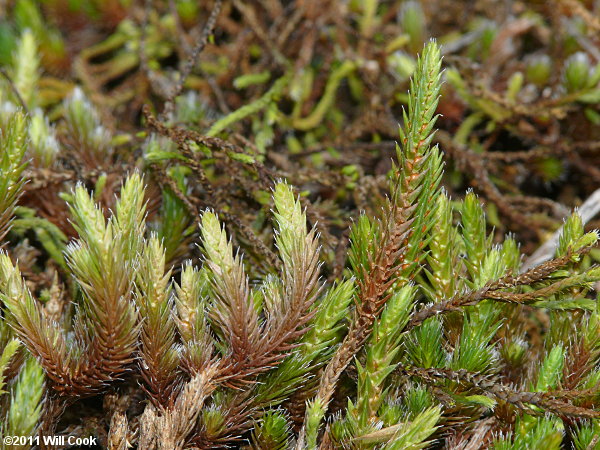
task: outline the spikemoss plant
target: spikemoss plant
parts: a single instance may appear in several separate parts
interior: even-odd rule
[[[297,448],[414,449],[440,446],[514,448],[556,448],[567,441],[582,449],[594,444],[600,416],[598,405],[600,311],[590,289],[600,274],[585,255],[598,239],[597,232],[584,233],[582,221],[575,213],[566,223],[554,259],[523,272],[519,247],[511,236],[496,244],[488,234],[483,206],[472,192],[454,203],[441,188],[442,155],[432,143],[441,81],[441,49],[432,40],[418,59],[388,185],[389,195],[378,217],[359,216],[350,233],[348,277],[330,281],[320,277],[319,233],[308,225],[307,214],[293,188],[285,180],[274,183],[272,195],[275,263],[257,277],[249,278],[249,265],[222,224],[231,212],[204,207],[197,218],[181,213],[183,206],[196,207],[185,195],[185,177],[175,167],[171,196],[158,214],[159,225],[147,226],[146,178],[137,171],[128,175],[110,212],[97,203],[97,196],[80,183],[67,197],[75,236],[64,250],[64,271],[70,276],[73,307],[57,317],[51,301],[30,290],[17,262],[4,250],[0,255],[0,400],[4,434],[55,434],[62,415],[88,397],[104,398],[106,445],[112,448],[168,449],[249,446],[253,448]],[[48,142],[34,137],[53,133],[37,114],[29,121],[16,112],[7,123],[0,162],[0,237],[5,238],[24,182],[22,175],[27,136],[32,137],[33,151],[42,167],[52,160]],[[78,90],[64,105],[71,143],[84,147],[90,163],[113,152],[97,116]],[[188,239],[190,220],[199,221],[201,259],[172,264],[179,243]],[[264,98],[215,124],[208,135],[218,134],[237,118],[264,108],[289,80],[284,75]],[[188,138],[176,142],[183,154],[167,149],[180,160],[195,162]],[[361,23],[364,34],[369,34],[377,2],[371,2]],[[152,139],[147,153],[154,155],[167,151]],[[221,140],[203,138],[207,147]],[[154,129],[168,130],[155,120]]]

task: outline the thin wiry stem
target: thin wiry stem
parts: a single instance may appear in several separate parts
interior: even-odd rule
[[[450,380],[476,388],[502,401],[513,404],[517,407],[526,411],[530,414],[538,414],[527,405],[534,405],[553,413],[562,415],[592,419],[600,417],[600,411],[576,406],[562,399],[572,395],[572,392],[563,393],[562,391],[552,392],[536,392],[518,391],[494,380],[487,376],[469,372],[464,370],[411,368],[400,368],[399,371],[409,376],[416,376],[428,383],[435,383],[445,380]]]
[[[166,101],[162,112],[159,117],[159,120],[163,120],[174,111],[175,100],[182,92],[187,79],[196,65],[200,54],[208,42],[208,38],[213,32],[222,4],[222,0],[216,0],[210,15],[204,28],[198,40],[181,71],[178,82],[174,85]]]
[[[497,292],[501,289],[511,288],[531,284],[545,280],[552,274],[572,261],[574,253],[570,252],[566,256],[559,257],[533,268],[522,274],[516,275],[510,273],[499,279],[490,281],[482,288],[465,293],[456,295],[450,299],[441,301],[428,306],[413,315],[403,331],[407,331],[422,324],[427,318],[457,310],[466,306],[473,306],[486,299],[493,299],[506,302],[521,303],[549,295],[573,284],[570,279],[560,280],[549,286],[524,294]],[[582,254],[586,253],[591,249],[587,247],[575,253]]]

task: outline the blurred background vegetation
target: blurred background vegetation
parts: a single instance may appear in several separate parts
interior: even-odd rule
[[[259,279],[279,262],[271,250],[275,240],[270,223],[273,180],[286,178],[299,196],[310,226],[316,226],[323,246],[323,275],[331,281],[347,274],[348,228],[362,210],[374,217],[383,207],[411,77],[424,44],[432,37],[441,45],[444,73],[434,142],[439,143],[446,164],[442,185],[456,206],[471,187],[482,199],[493,243],[512,233],[524,253],[531,254],[559,228],[566,217],[600,187],[600,3],[592,0],[517,1],[385,0],[235,0],[211,1],[181,0],[7,0],[0,2],[0,127],[6,136],[17,108],[29,113],[24,167],[18,166],[27,182],[3,246],[18,263],[31,291],[43,302],[56,302],[60,318],[74,292],[63,253],[69,240],[76,235],[67,204],[80,181],[109,215],[126,175],[137,169],[145,173],[148,222],[164,244],[167,268],[173,266],[177,277],[182,261],[202,255],[197,246],[199,211],[213,209],[250,262],[247,268],[251,280]],[[600,259],[598,250],[591,250],[587,263]],[[600,222],[588,218],[587,229],[598,228]],[[20,376],[34,377],[35,367]]]

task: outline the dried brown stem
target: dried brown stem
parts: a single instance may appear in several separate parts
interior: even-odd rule
[[[491,281],[481,288],[464,294],[457,295],[449,299],[432,304],[414,314],[404,329],[406,331],[420,325],[429,318],[441,314],[458,310],[463,307],[475,305],[483,300],[488,299],[514,303],[521,303],[560,291],[568,280],[561,280],[549,286],[527,293],[521,294],[501,292],[497,290],[532,284],[545,280],[554,272],[568,264],[573,259],[573,253],[569,252],[567,255],[551,260],[529,270],[523,274],[515,275],[510,273],[497,280]],[[584,248],[576,253],[581,254],[588,252],[590,248]]]
[[[181,71],[178,82],[173,87],[166,101],[165,102],[163,110],[158,119],[162,120],[174,111],[175,100],[182,92],[187,79],[196,65],[199,57],[202,51],[208,42],[208,38],[212,33],[216,24],[217,19],[221,9],[222,4],[222,0],[216,0],[210,15],[201,35],[188,58]]]
[[[454,141],[449,133],[441,130],[436,134],[435,138],[452,157],[456,159],[458,164],[468,173],[472,173],[473,181],[489,200],[495,203],[500,211],[510,219],[517,226],[522,230],[534,230],[539,229],[540,223],[530,217],[523,214],[513,207],[507,197],[502,194],[490,179],[489,174],[479,155],[467,147]],[[543,224],[548,226],[552,225],[555,221],[544,220]]]
[[[440,381],[449,380],[476,388],[500,400],[511,404],[531,414],[537,414],[529,405],[533,405],[558,415],[586,418],[600,418],[600,411],[593,410],[577,406],[563,400],[568,395],[563,395],[562,391],[550,392],[536,392],[518,391],[498,382],[487,376],[470,372],[463,369],[457,370],[430,368],[432,369],[418,368],[401,368],[400,371],[409,376],[417,376],[427,383],[436,384]]]

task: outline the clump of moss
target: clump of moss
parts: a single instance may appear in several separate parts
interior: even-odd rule
[[[589,124],[593,123],[600,72],[584,49],[597,22],[581,4],[552,39],[543,33],[550,26],[537,3],[504,24],[493,23],[475,8],[471,20],[448,29],[424,3],[372,1],[286,7],[223,1],[197,7],[186,1],[139,5],[132,2],[35,2],[19,0],[10,11],[11,22],[0,33],[13,47],[3,63],[0,104],[0,435],[96,435],[102,448],[428,448],[468,446],[503,448],[594,447],[600,416],[598,404],[599,312],[594,288],[600,277],[596,259],[597,231],[585,231],[588,214],[566,214],[594,183],[569,184],[567,169],[590,173]],[[524,253],[559,228],[541,260]],[[82,49],[65,49],[64,38],[85,36]],[[61,79],[49,75],[72,64],[72,74]],[[568,110],[581,115],[574,125],[564,113]],[[471,181],[487,203],[466,187]],[[450,68],[442,72],[442,52]]]

